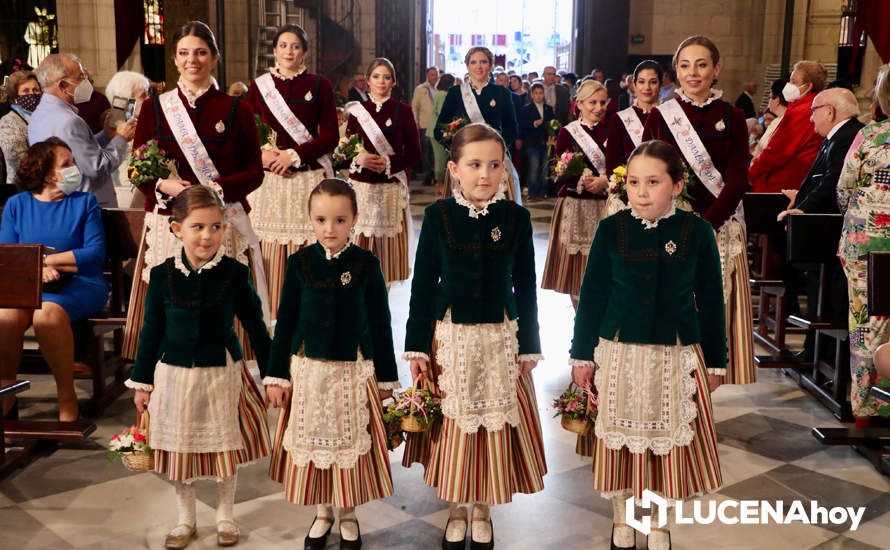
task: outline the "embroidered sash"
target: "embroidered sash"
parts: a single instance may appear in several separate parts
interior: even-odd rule
[[[306,127],[288,106],[285,100],[275,86],[273,77],[270,73],[266,73],[256,79],[256,83],[264,101],[275,118],[287,132],[290,137],[300,146],[314,139]],[[315,160],[321,165],[325,172],[325,177],[333,177],[333,169],[331,160],[329,155],[324,155]]]
[[[644,129],[642,122],[632,106],[617,113],[623,124],[635,147],[639,145],[642,141],[642,137]]]
[[[724,188],[723,177],[716,168],[700,137],[675,97],[657,106],[668,126],[684,158],[707,189],[716,199]],[[741,201],[732,217],[744,227],[744,214]]]
[[[604,176],[606,175],[605,157],[603,151],[595,141],[583,128],[580,122],[576,120],[565,126],[568,131],[597,171],[599,175]]]
[[[363,130],[371,141],[378,154],[382,156],[391,156],[395,154],[393,147],[384,135],[382,130],[372,116],[362,104],[357,102],[350,105],[349,110],[349,114],[355,116]],[[398,179],[401,184],[407,188],[408,184],[408,179],[405,170],[391,175]]]

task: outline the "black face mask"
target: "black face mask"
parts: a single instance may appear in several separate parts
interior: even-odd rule
[[[43,93],[35,93],[33,94],[21,95],[16,97],[14,101],[17,105],[30,112],[34,111],[39,103]]]

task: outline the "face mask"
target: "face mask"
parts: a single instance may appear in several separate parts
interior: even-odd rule
[[[74,103],[79,104],[89,101],[93,92],[93,87],[88,79],[83,79],[76,87],[72,96]]]
[[[82,176],[77,166],[73,165],[59,170],[58,171],[62,181],[56,182],[56,186],[66,195],[69,195],[80,188]]]
[[[801,93],[799,88],[793,84],[789,82],[783,88],[782,92],[783,96],[788,103],[795,101],[801,97]]]
[[[34,93],[25,95],[17,96],[15,100],[15,104],[32,113],[36,108],[42,96],[42,93]]]

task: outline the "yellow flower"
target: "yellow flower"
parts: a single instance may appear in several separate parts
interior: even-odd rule
[[[623,178],[626,174],[626,166],[622,165],[619,165],[621,166],[617,166],[613,171],[613,174],[615,174]]]

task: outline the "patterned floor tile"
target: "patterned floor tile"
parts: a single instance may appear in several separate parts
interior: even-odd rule
[[[791,423],[775,418],[755,413],[749,413],[715,424],[719,443],[739,448],[777,460],[788,461],[796,460],[822,450],[822,446],[811,436],[809,427]]]

